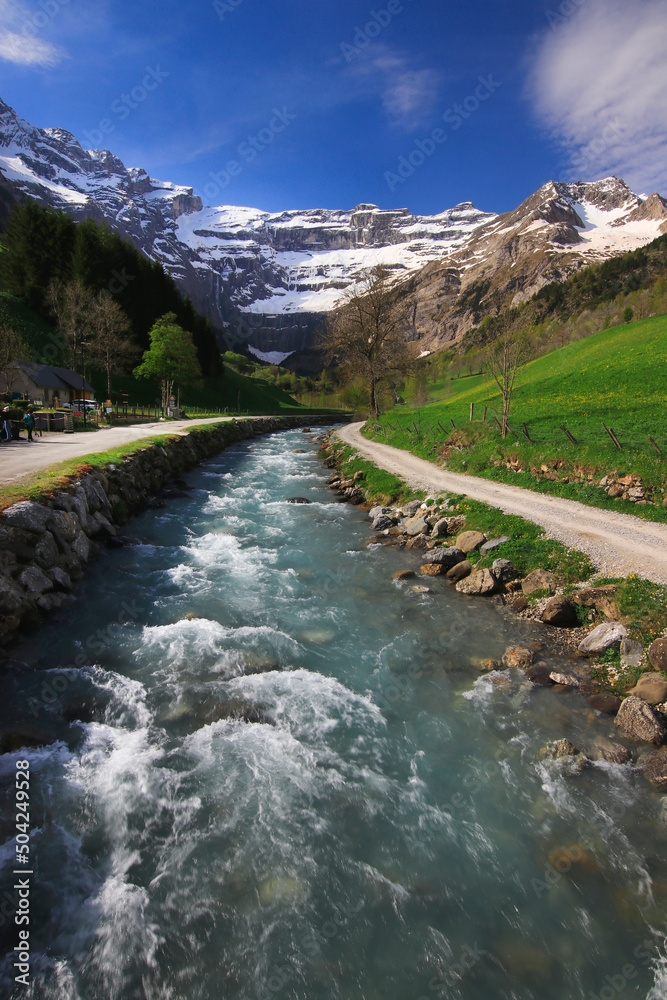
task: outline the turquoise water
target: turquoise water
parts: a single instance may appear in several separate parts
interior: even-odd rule
[[[315,446],[302,433],[290,432],[234,446],[188,476],[189,494],[134,521],[128,530],[141,544],[111,552],[89,569],[79,600],[19,647],[15,655],[36,665],[2,680],[0,726],[21,719],[52,728],[59,741],[45,749],[0,757],[3,799],[1,883],[10,887],[13,861],[11,788],[17,756],[31,760],[32,851],[37,865],[32,901],[33,981],[12,991],[10,964],[3,964],[3,996],[79,1000],[266,1000],[357,1000],[658,998],[667,996],[664,959],[667,891],[667,829],[659,798],[625,766],[597,764],[576,775],[560,762],[535,763],[545,740],[566,737],[584,748],[613,727],[580,697],[532,687],[516,671],[481,677],[470,659],[500,656],[509,643],[536,637],[491,603],[462,597],[437,578],[423,597],[391,579],[395,570],[418,566],[418,555],[368,544],[370,524],[362,510],[332,502]],[[15,944],[15,928],[4,921],[0,934],[5,949]],[[285,504],[296,493],[312,500],[310,507]]]

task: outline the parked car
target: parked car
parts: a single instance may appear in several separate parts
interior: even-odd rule
[[[96,410],[98,406],[97,402],[93,400],[84,400],[78,399],[67,403],[63,404],[62,408],[74,411],[82,411],[85,409],[88,413],[92,410]]]

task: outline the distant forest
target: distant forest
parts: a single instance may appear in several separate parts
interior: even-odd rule
[[[76,281],[90,291],[92,296],[103,291],[110,292],[129,320],[132,339],[141,353],[149,347],[149,331],[157,319],[167,313],[175,313],[179,325],[192,334],[201,368],[206,378],[218,377],[223,371],[219,347],[210,321],[197,313],[189,299],[180,294],[172,278],[165,273],[161,263],[148,260],[130,242],[123,239],[106,225],[93,220],[76,222],[66,213],[27,200],[12,209],[1,238],[0,279],[3,290],[21,300],[49,323],[54,320],[49,303],[49,288],[55,283],[66,285]]]

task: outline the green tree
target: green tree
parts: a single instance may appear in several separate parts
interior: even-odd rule
[[[627,306],[623,313],[623,322],[627,324],[633,321],[634,315],[634,311],[631,306]]]
[[[160,384],[163,412],[167,408],[169,397],[172,393],[175,384],[192,386],[200,383],[202,373],[192,335],[179,326],[174,313],[168,313],[160,318],[149,332],[150,348],[144,353],[142,363],[134,371],[135,376],[155,380]]]
[[[18,373],[16,366],[17,361],[30,361],[30,353],[19,335],[14,329],[4,322],[0,320],[0,392],[10,393]]]

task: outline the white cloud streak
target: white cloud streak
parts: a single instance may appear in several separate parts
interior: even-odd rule
[[[59,63],[68,55],[62,48],[38,37],[44,19],[48,17],[44,11],[39,11],[39,18],[15,0],[0,0],[0,59],[19,65],[31,67],[51,68]]]
[[[413,70],[407,57],[382,44],[376,44],[366,51],[351,67],[350,71],[354,79],[362,84],[362,88],[381,97],[383,109],[392,125],[411,131],[421,126],[431,113],[437,101],[441,74],[432,69]]]
[[[575,13],[557,25],[539,43],[531,72],[529,93],[539,117],[568,152],[572,178],[595,179],[612,174],[622,177],[634,190],[667,193],[667,7],[664,0],[586,0]]]

